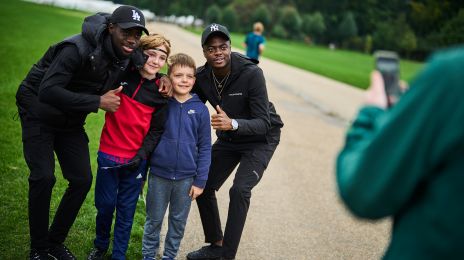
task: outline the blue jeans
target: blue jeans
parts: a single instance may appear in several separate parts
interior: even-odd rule
[[[165,240],[165,245],[163,257],[175,259],[183,236],[188,215],[190,210],[191,202],[189,194],[193,181],[193,177],[180,180],[170,180],[156,176],[150,172],[148,179],[148,189],[146,199],[146,220],[144,228],[144,233],[142,243],[142,253],[144,257],[155,257],[159,249],[160,239],[160,232],[164,215],[169,204],[168,230]]]
[[[103,169],[100,167],[115,166],[119,164],[115,162],[98,156],[98,166],[95,190],[95,205],[97,209],[96,226],[96,237],[94,241],[94,246],[105,250],[109,247],[110,239],[111,227],[113,220],[113,215],[116,208],[116,218],[114,227],[112,259],[125,259],[125,255],[130,237],[132,225],[138,199],[142,186],[142,181],[145,177],[146,173],[146,161],[141,162],[138,170],[131,172],[127,168]]]

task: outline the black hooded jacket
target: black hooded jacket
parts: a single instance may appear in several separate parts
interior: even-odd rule
[[[216,131],[219,140],[235,143],[244,143],[269,142],[271,137],[269,135],[274,132],[273,130],[283,127],[283,123],[280,117],[277,113],[273,105],[268,99],[265,79],[262,70],[256,65],[257,61],[235,52],[231,53],[231,73],[219,98],[219,94],[213,81],[212,72],[212,68],[207,63],[197,69],[196,81],[193,92],[197,93],[205,103],[207,99],[214,108],[218,105],[225,111],[229,118],[236,119],[239,126],[238,130],[234,131]]]
[[[31,69],[26,77],[20,85],[16,95],[17,103],[21,118],[31,121],[36,121],[55,128],[66,129],[83,126],[86,116],[91,112],[97,112],[102,94],[113,88],[116,81],[121,71],[125,70],[130,59],[121,60],[114,54],[110,36],[107,29],[109,14],[99,13],[88,17],[84,20],[81,33],[70,37],[50,47],[44,55]]]

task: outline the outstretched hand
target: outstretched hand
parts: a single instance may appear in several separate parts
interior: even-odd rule
[[[217,114],[215,114],[211,115],[211,124],[213,128],[213,129],[218,130],[224,130],[222,131],[232,130],[232,121],[228,116],[221,108],[218,104],[216,107]]]
[[[100,97],[100,103],[99,108],[100,108],[108,112],[116,112],[120,105],[120,98],[118,94],[122,91],[123,87],[121,85],[119,88],[106,92],[105,94]]]

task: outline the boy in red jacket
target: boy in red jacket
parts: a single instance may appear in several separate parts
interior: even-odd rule
[[[96,237],[94,241],[94,247],[87,259],[102,259],[106,253],[110,242],[111,227],[113,220],[113,214],[116,208],[116,215],[113,244],[112,259],[124,259],[127,248],[137,202],[146,173],[146,159],[157,144],[163,131],[165,119],[165,105],[167,101],[158,90],[160,76],[159,71],[164,65],[169,55],[171,46],[169,40],[158,34],[142,37],[140,47],[147,61],[140,70],[133,68],[121,80],[119,89],[121,101],[119,109],[113,113],[108,112],[105,116],[105,124],[102,131],[98,156],[98,167],[95,190],[95,205],[97,209],[96,224]]]

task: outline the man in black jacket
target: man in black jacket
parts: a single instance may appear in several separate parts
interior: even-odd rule
[[[201,42],[207,63],[197,70],[196,81],[194,90],[204,101],[208,100],[218,113],[212,116],[211,123],[217,134],[218,139],[212,147],[212,160],[207,183],[203,194],[197,198],[197,202],[205,236],[205,241],[211,244],[188,254],[187,259],[231,259],[235,258],[250,203],[251,191],[259,182],[280,140],[280,129],[283,124],[273,105],[268,100],[266,85],[262,70],[256,65],[257,61],[231,51],[230,35],[226,27],[218,24],[210,24],[203,32]],[[222,231],[217,202],[215,193],[231,174],[238,164],[233,184],[229,191],[230,198],[227,222],[224,233]]]
[[[23,150],[26,162],[30,170],[29,183],[29,219],[31,243],[30,259],[48,259],[49,255],[57,259],[75,259],[74,255],[63,244],[91,185],[92,179],[88,146],[88,138],[83,127],[87,115],[91,112],[97,112],[99,108],[108,111],[116,111],[120,103],[118,93],[121,89],[112,90],[120,72],[125,70],[132,52],[138,47],[142,33],[147,33],[143,13],[133,6],[120,6],[111,15],[100,13],[86,18],[82,27],[82,33],[68,38],[50,47],[41,59],[35,64],[19,87],[16,97],[22,128]],[[70,182],[62,198],[52,223],[49,228],[49,213],[52,190],[56,180],[54,174],[54,151],[61,167],[64,178]]]

